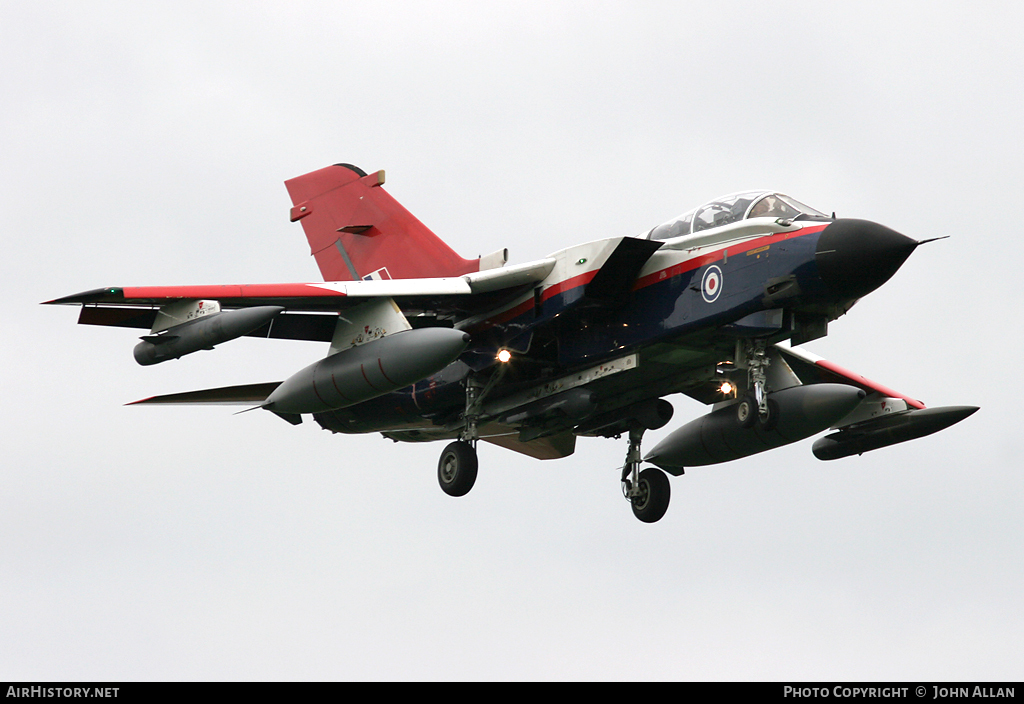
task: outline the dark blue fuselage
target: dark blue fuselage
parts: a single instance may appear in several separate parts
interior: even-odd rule
[[[767,291],[773,281],[787,288],[784,307],[793,309],[834,303],[834,297],[819,276],[816,260],[819,236],[828,224],[815,222],[795,232],[756,238],[722,247],[701,256],[680,261],[679,252],[657,252],[622,301],[596,303],[587,299],[587,278],[553,284],[473,329],[473,342],[460,361],[414,385],[352,407],[315,415],[320,424],[343,433],[418,427],[455,418],[465,407],[464,379],[472,370],[495,364],[494,355],[501,347],[517,350],[516,365],[527,368],[519,375],[509,375],[496,395],[634,352],[661,342],[714,345],[724,328],[765,310],[780,307]]]

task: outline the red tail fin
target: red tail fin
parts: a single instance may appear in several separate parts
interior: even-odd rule
[[[291,221],[300,220],[313,253],[325,281],[359,280],[369,278],[391,278],[395,279],[454,276],[480,270],[480,259],[465,260],[458,255],[383,189],[384,171],[367,175],[362,170],[347,164],[338,164],[284,182],[294,205],[291,211]]]

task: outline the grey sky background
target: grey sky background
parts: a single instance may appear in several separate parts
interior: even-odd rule
[[[1018,256],[1024,171],[1021,5],[1008,2],[936,2],[746,3],[112,3],[0,2],[2,274],[8,305],[2,346],[0,489],[0,679],[583,679],[1020,680],[1024,675],[1024,533],[1018,355],[1023,342]],[[131,358],[136,332],[75,325],[77,309],[38,306],[38,302],[100,286],[319,280],[299,225],[289,223],[284,180],[341,160],[388,173],[387,190],[465,257],[508,247],[516,264],[586,240],[639,233],[723,192],[762,187],[781,190],[823,211],[875,220],[917,239],[952,235],[918,250],[888,284],[865,299],[807,349],[933,405],[979,404],[981,412],[938,435],[853,458],[820,463],[806,441],[734,463],[690,470],[672,482],[672,506],[661,523],[640,525],[618,491],[625,441],[582,439],[573,457],[544,463],[482,444],[480,478],[471,495],[451,500],[436,485],[437,445],[396,445],[377,436],[333,436],[309,422],[294,428],[265,412],[233,416],[230,408],[127,408],[121,404],[155,394],[284,378],[327,351],[314,343],[243,340],[155,367],[139,368]],[[646,439],[646,448],[705,408],[677,395],[675,421]]]

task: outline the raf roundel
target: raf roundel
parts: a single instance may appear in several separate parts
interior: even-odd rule
[[[705,270],[702,280],[701,292],[704,300],[710,303],[715,301],[718,297],[722,288],[723,278],[722,272],[718,266],[712,265]]]

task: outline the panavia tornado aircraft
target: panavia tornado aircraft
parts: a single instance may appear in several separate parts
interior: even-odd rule
[[[397,441],[449,440],[438,461],[438,483],[451,496],[465,495],[477,480],[477,441],[486,441],[542,460],[572,455],[578,436],[628,437],[620,487],[640,521],[657,522],[668,509],[671,473],[757,454],[832,429],[812,445],[814,456],[827,461],[910,440],[944,429],[978,410],[970,406],[932,408],[794,346],[826,335],[828,324],[889,279],[920,243],[871,221],[830,217],[778,192],[743,192],[716,199],[635,237],[614,237],[566,248],[538,261],[507,266],[507,249],[469,261],[460,257],[384,190],[384,171],[369,174],[349,164],[337,164],[287,181],[293,222],[300,221],[325,283],[109,287],[60,298],[47,303],[82,305],[79,323],[148,329],[133,353],[138,364],[155,365],[243,336],[330,342],[327,356],[281,381],[157,396],[135,403],[238,404],[264,409],[295,425],[306,415],[335,433],[378,433]],[[709,413],[678,428],[644,456],[641,435],[669,423],[674,409],[665,397],[681,392],[713,407]]]

